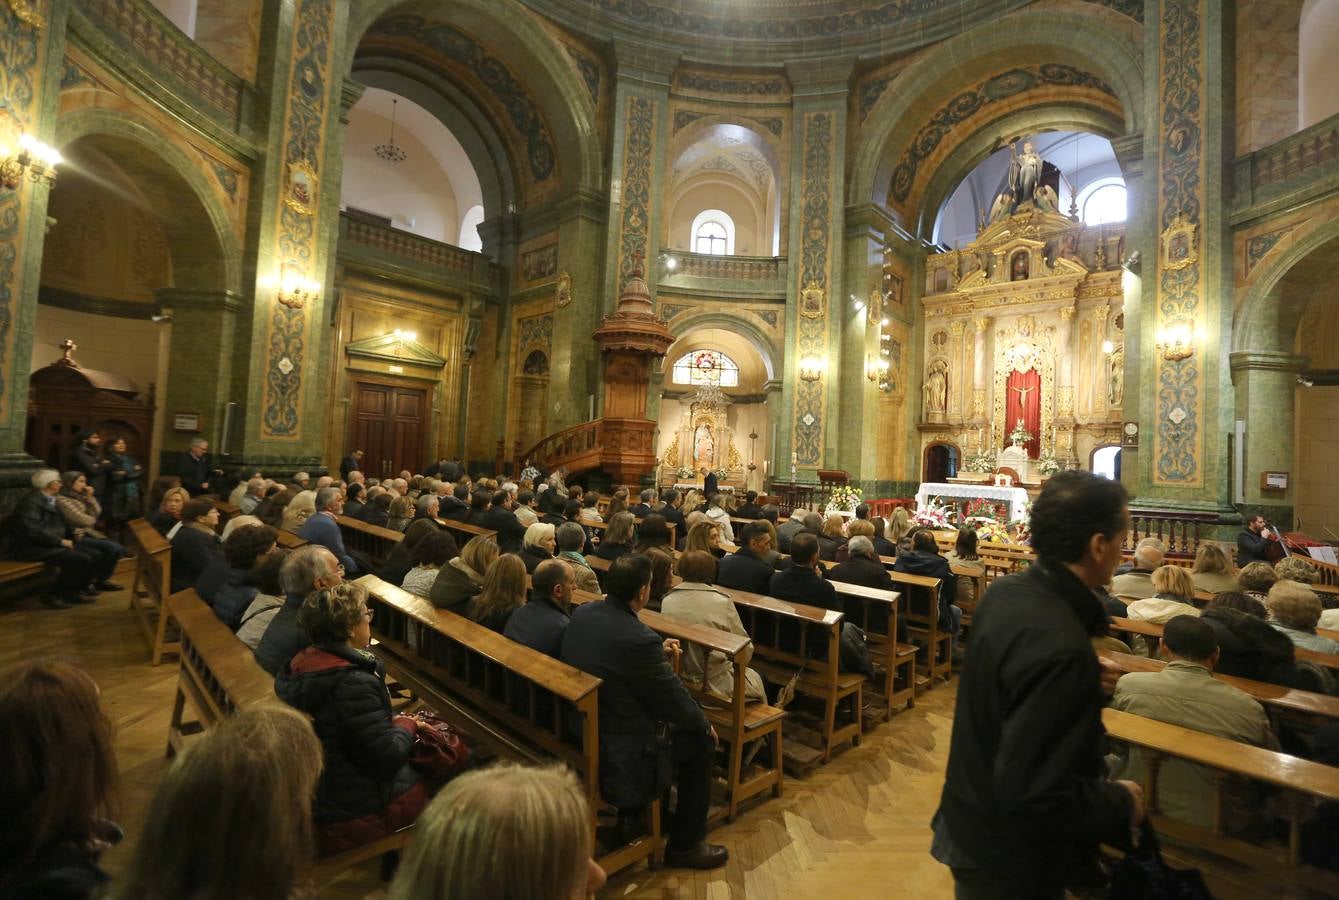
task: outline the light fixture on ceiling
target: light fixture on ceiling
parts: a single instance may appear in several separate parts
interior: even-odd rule
[[[407,160],[407,153],[399,146],[395,142],[396,112],[398,99],[392,97],[392,112],[389,138],[387,142],[376,146],[373,150],[380,159],[390,162],[398,163]]]

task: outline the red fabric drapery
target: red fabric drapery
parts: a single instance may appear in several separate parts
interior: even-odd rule
[[[1041,426],[1040,418],[1041,400],[1040,394],[1041,390],[1039,373],[1034,369],[1030,369],[1025,372],[1014,371],[1010,373],[1005,387],[1006,393],[1005,437],[1003,446],[1009,446],[1011,442],[1009,437],[1021,417],[1026,430],[1033,435],[1033,439],[1025,445],[1029,457],[1035,459],[1040,456]]]

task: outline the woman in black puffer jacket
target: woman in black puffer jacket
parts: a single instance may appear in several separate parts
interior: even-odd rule
[[[276,692],[282,700],[313,717],[315,730],[322,744],[324,765],[317,787],[313,811],[321,857],[341,852],[372,842],[412,823],[428,802],[428,791],[408,764],[417,728],[413,719],[392,715],[381,662],[365,649],[370,642],[370,610],[366,607],[367,591],[360,584],[346,583],[310,594],[297,617],[313,642],[282,668],[276,679]]]
[[[1267,611],[1262,603],[1240,592],[1224,592],[1217,595],[1204,609],[1200,618],[1213,628],[1218,641],[1220,656],[1215,672],[1308,691],[1324,692],[1325,684],[1311,668],[1297,665],[1291,640],[1267,624]]]

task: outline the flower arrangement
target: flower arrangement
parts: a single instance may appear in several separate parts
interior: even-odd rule
[[[967,501],[963,511],[964,518],[969,521],[976,519],[984,519],[992,521],[1001,521],[1003,517],[999,513],[995,503],[985,498],[978,498]]]
[[[1040,457],[1038,461],[1038,470],[1041,475],[1048,477],[1057,473],[1061,470],[1061,464],[1051,451],[1046,451]]]
[[[728,474],[727,470],[723,468],[719,468],[712,471],[712,474],[715,475],[718,480],[723,480],[727,478]]]
[[[996,466],[996,459],[993,455],[982,450],[979,450],[967,459],[965,467],[967,471],[975,473],[985,474],[989,474],[993,472]]]
[[[1013,543],[1013,539],[1007,527],[996,519],[984,517],[967,518],[966,525],[975,529],[979,541],[984,542]]]
[[[681,466],[676,470],[676,474],[679,479],[684,480],[692,478],[695,473],[691,467],[687,466]]]
[[[853,511],[863,498],[861,489],[847,485],[841,485],[834,488],[830,493],[826,509],[841,511]]]
[[[940,502],[939,498],[932,497],[927,500],[926,505],[918,509],[912,517],[912,520],[915,524],[941,530],[952,527],[955,513]]]

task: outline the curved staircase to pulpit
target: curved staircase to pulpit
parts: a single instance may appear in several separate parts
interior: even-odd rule
[[[650,420],[604,417],[556,432],[544,438],[519,458],[521,465],[526,461],[548,472],[562,465],[573,476],[598,468],[604,470],[616,484],[636,484],[642,476],[651,472],[655,467],[654,435],[656,424]]]

